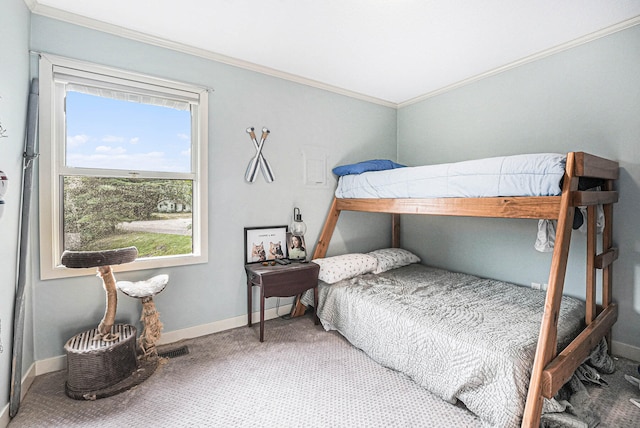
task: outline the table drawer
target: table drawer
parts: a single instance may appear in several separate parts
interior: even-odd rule
[[[307,269],[303,270],[286,272],[281,275],[271,275],[262,277],[262,285],[264,288],[264,293],[265,297],[281,296],[279,297],[293,296],[301,293],[309,289],[317,286],[317,277],[318,273],[316,269]]]

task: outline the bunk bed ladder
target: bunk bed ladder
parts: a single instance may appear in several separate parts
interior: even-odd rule
[[[603,337],[610,341],[611,328],[617,319],[617,305],[612,302],[612,262],[617,259],[618,251],[612,244],[612,231],[613,205],[618,199],[618,193],[613,190],[613,183],[618,177],[618,163],[579,152],[568,154],[554,251],[553,255],[543,318],[521,427],[539,427],[543,398],[552,398]],[[577,206],[587,206],[587,253],[585,330],[581,333],[557,356],[557,323],[565,278],[574,213]],[[578,177],[594,177],[604,179],[603,190],[598,192],[578,191]],[[602,236],[602,252],[597,254],[596,230],[597,204],[603,204],[605,224]],[[596,286],[596,269],[602,269],[602,306],[597,305]]]

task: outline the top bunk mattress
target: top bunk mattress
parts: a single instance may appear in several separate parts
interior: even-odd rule
[[[461,197],[468,198],[479,197],[522,196],[556,196],[561,194],[561,183],[565,170],[566,154],[542,153],[498,157],[444,164],[400,168],[388,170],[367,172],[360,174],[345,175],[339,178],[338,186],[334,195],[338,198],[430,198]]]

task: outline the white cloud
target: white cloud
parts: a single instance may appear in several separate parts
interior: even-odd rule
[[[191,154],[191,148],[188,149],[180,152],[180,154],[183,156],[189,156],[190,158]]]
[[[103,137],[101,141],[108,143],[119,142],[123,142],[126,140],[122,137],[115,136],[111,135],[110,135]]]
[[[190,163],[183,157],[176,157],[168,158],[164,152],[158,151],[143,153],[128,153],[121,147],[100,146],[100,150],[88,155],[76,153],[68,155],[67,162],[69,166],[104,169],[155,171],[180,172],[190,172]]]
[[[138,137],[135,137],[131,138],[129,142],[132,144],[137,144],[139,142],[140,138]]]
[[[101,146],[97,146],[95,150],[99,153],[103,153],[111,155],[117,155],[121,154],[126,153],[126,149],[122,147]]]
[[[159,159],[164,158],[165,154],[164,152],[150,152],[143,155],[146,157],[150,157]]]
[[[91,139],[90,138],[89,136],[84,134],[78,134],[80,135],[71,136],[67,136],[67,147],[70,148],[74,148],[80,146],[84,144]]]
[[[177,134],[177,136],[179,139],[188,140],[190,139],[190,136],[186,134],[182,133],[178,133],[180,134]]]

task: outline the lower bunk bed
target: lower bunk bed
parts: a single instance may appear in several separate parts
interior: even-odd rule
[[[319,282],[319,301],[317,314],[326,330],[335,330],[377,362],[405,374],[421,386],[448,402],[461,402],[489,427],[515,427],[520,426],[539,332],[539,321],[543,313],[545,292],[505,282],[439,269],[416,263],[378,273],[360,274],[331,284]],[[558,351],[563,350],[584,327],[585,306],[583,301],[564,295],[559,318]],[[351,254],[317,261],[323,270],[330,269],[341,270],[340,264],[353,264],[355,260],[371,256],[364,254]],[[304,304],[313,305],[312,290],[301,298]],[[391,255],[394,249],[379,250]]]
[[[618,174],[617,163],[583,153],[568,153],[561,185],[562,195],[459,198],[334,198],[313,257],[331,277],[333,270],[326,267],[326,251],[342,210],[392,213],[392,247],[400,248],[400,214],[413,214],[549,219],[558,221],[547,292],[497,281],[444,271],[418,264],[373,274],[374,269],[360,271],[365,275],[351,276],[329,286],[320,282],[318,314],[325,328],[338,330],[351,342],[380,363],[407,374],[417,382],[447,401],[460,400],[487,425],[499,427],[539,427],[544,398],[552,398],[603,339],[610,340],[610,330],[617,318],[617,306],[612,301],[612,263],[618,256],[612,244],[612,205],[619,198],[612,185]],[[585,301],[562,295],[574,212],[577,206],[587,206],[587,275]],[[595,207],[604,204],[605,225],[600,254],[596,249]],[[580,177],[601,179],[599,190],[586,192],[578,189]],[[595,271],[602,269],[602,294],[597,304]],[[349,262],[351,270],[367,261]]]

